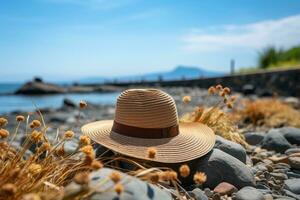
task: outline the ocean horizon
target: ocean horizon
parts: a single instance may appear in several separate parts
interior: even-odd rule
[[[20,86],[21,88],[22,83],[0,83],[0,114],[4,114],[12,112],[27,112],[35,110],[37,105],[38,109],[51,108],[58,108],[62,106],[65,98],[72,100],[76,103],[82,100],[92,103],[96,104],[109,105],[114,105],[119,92],[109,93],[89,93],[75,94],[71,93],[65,94],[38,95],[17,95],[13,94]]]

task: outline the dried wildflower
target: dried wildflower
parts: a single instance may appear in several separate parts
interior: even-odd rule
[[[41,198],[38,194],[32,193],[27,194],[23,195],[21,200],[41,200]]]
[[[114,188],[115,192],[119,195],[124,191],[124,186],[122,184],[118,183],[119,184],[116,184]]]
[[[30,125],[31,129],[33,126],[33,128],[37,128],[41,126],[41,122],[38,120],[33,120]]]
[[[81,148],[80,147],[80,151],[87,155],[90,155],[94,153],[93,147],[91,145],[87,145],[85,146]]]
[[[25,117],[21,115],[17,115],[19,116],[16,116],[16,121],[20,122],[25,121]]]
[[[208,93],[208,94],[212,95],[215,94],[216,90],[217,89],[213,86],[211,86],[210,88],[209,86]]]
[[[235,100],[236,102],[237,96],[231,96],[230,99],[230,101],[234,102]]]
[[[233,107],[233,103],[231,102],[227,102],[226,104],[227,108],[232,109]]]
[[[0,119],[0,127],[3,127],[7,125],[8,121],[8,120],[2,117]]]
[[[36,143],[40,142],[43,138],[43,136],[42,132],[34,130],[31,134],[30,136],[31,140],[35,142]]]
[[[28,170],[31,174],[36,174],[40,173],[42,169],[41,165],[33,163],[29,165]]]
[[[13,196],[17,191],[17,188],[14,184],[10,183],[6,183],[8,184],[4,184],[1,188],[1,190],[5,195],[9,196]]]
[[[222,91],[226,94],[230,94],[231,90],[227,87],[225,87]]]
[[[224,91],[220,91],[219,94],[219,96],[224,97],[226,96],[226,93]]]
[[[87,107],[87,103],[84,101],[80,101],[79,103],[79,107],[82,108],[82,109]]]
[[[62,145],[60,148],[56,149],[56,154],[59,156],[64,156],[65,154],[64,146]]]
[[[148,179],[151,183],[156,184],[159,182],[159,177],[160,179],[159,173],[151,173],[153,174],[149,174]]]
[[[206,182],[207,178],[206,174],[202,172],[196,172],[194,175],[193,179],[195,183],[201,185]]]
[[[50,143],[46,142],[44,142],[40,147],[40,151],[45,151],[50,150],[51,146]]]
[[[101,161],[93,160],[91,164],[92,169],[97,170],[103,168],[103,163]]]
[[[111,176],[109,176],[111,180],[115,183],[118,183],[121,179],[121,174],[119,173],[120,172],[114,171],[109,175]]]
[[[69,130],[68,132],[67,130],[64,134],[64,138],[69,139],[70,139],[74,136],[74,132]]]
[[[177,173],[174,171],[172,171],[168,170],[170,171],[165,171],[160,173],[159,175],[161,180],[168,181],[173,180],[177,180]]]
[[[186,177],[188,177],[190,173],[190,170],[189,166],[185,164],[186,165],[181,165],[179,169],[180,175],[185,178]]]
[[[9,136],[9,131],[5,129],[0,129],[0,138],[5,138]]]
[[[91,165],[95,158],[95,153],[93,152],[89,154],[86,154],[84,161],[85,164],[90,165]]]
[[[223,87],[221,84],[218,84],[215,88],[220,91],[224,88]]]
[[[148,148],[147,153],[148,151],[148,158],[154,159],[156,157],[157,151],[155,148]]]
[[[80,185],[85,185],[89,183],[89,173],[85,172],[79,172],[81,173],[77,173],[74,177],[74,182]]]
[[[184,96],[182,100],[184,103],[189,103],[191,100],[191,96]]]
[[[83,145],[90,145],[91,141],[89,137],[85,135],[81,135],[83,136],[80,136],[80,144]]]

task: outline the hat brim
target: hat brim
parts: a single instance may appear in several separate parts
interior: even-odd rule
[[[119,134],[111,130],[113,124],[113,120],[105,120],[103,121],[98,121],[87,124],[82,127],[82,132],[89,137],[95,142],[100,144],[114,151],[124,155],[140,159],[149,160],[164,163],[179,163],[189,161],[203,156],[209,152],[213,147],[215,143],[215,135],[212,129],[205,125],[197,122],[189,123],[179,122],[179,133],[176,137],[157,139],[151,139],[130,137]],[[148,150],[151,146],[157,150],[155,157],[152,159],[148,157]]]

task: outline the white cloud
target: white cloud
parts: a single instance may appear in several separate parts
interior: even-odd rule
[[[183,49],[189,52],[210,52],[221,51],[231,49],[248,49],[261,50],[261,49],[271,45],[278,47],[288,48],[295,45],[300,44],[300,15],[296,15],[276,20],[272,20],[262,21],[254,23],[241,25],[229,25],[210,27],[206,29],[194,29],[188,34],[183,37],[184,44]]]

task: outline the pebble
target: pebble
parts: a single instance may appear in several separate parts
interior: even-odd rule
[[[197,171],[203,172],[207,175],[208,179],[204,184],[205,187],[214,188],[221,182],[227,182],[233,185],[238,188],[241,188],[247,186],[254,186],[255,184],[254,176],[249,167],[247,166],[239,160],[224,152],[218,149],[213,149],[211,152],[197,161],[196,166]],[[191,169],[195,168],[192,165]],[[190,162],[194,164],[194,161]]]
[[[300,194],[300,178],[295,178],[297,179],[289,179],[284,181],[284,187],[285,189],[290,191],[296,194]]]
[[[285,127],[278,129],[291,144],[293,144],[300,145],[300,130],[299,128],[291,127]]]
[[[188,192],[190,196],[194,198],[196,200],[208,200],[208,198],[202,190],[198,188],[195,188],[195,189],[189,192]]]
[[[288,149],[292,147],[291,145],[285,138],[282,134],[282,133],[275,129],[272,129],[267,133],[262,142],[262,148],[264,148],[268,150],[273,150],[280,153],[283,153]]]
[[[258,190],[253,187],[252,187],[246,186],[248,187],[245,187],[238,191],[235,196],[235,200],[264,200],[264,195]]]
[[[224,195],[230,195],[234,192],[237,192],[237,188],[231,184],[226,182],[223,182],[219,184],[214,188],[213,192],[214,191],[216,193],[217,193],[223,196]]]
[[[231,141],[227,140],[222,137],[217,135],[216,138],[216,142],[214,148],[220,149],[221,150],[236,158],[240,160],[241,162],[246,163],[246,151],[241,145]]]
[[[289,161],[289,165],[290,163],[291,168],[298,170],[300,170],[300,157],[289,157],[288,159]]]
[[[261,132],[249,132],[244,134],[246,142],[251,145],[258,145],[263,139],[265,135],[265,133]]]

